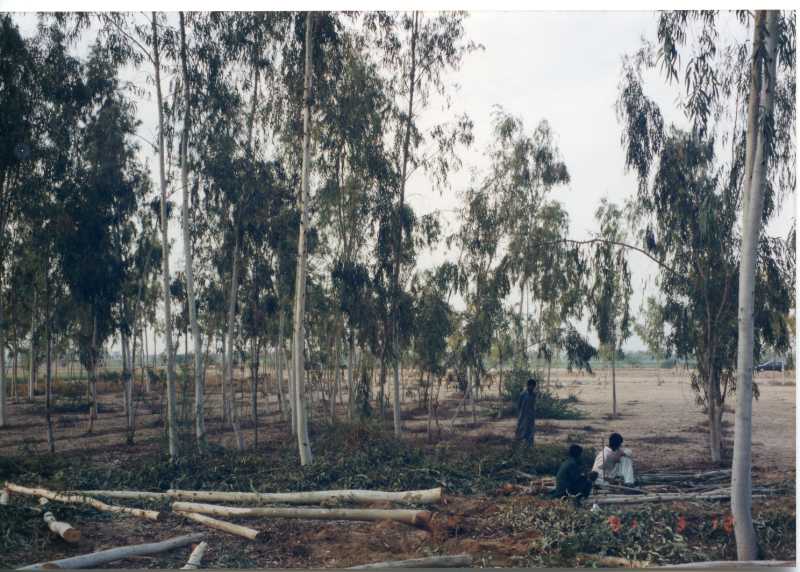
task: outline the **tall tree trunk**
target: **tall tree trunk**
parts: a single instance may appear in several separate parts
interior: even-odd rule
[[[228,391],[227,393],[228,379],[227,342],[227,336],[223,336],[222,343],[222,379],[221,384],[222,406],[222,410],[221,421],[224,425],[227,420],[228,404]]]
[[[37,293],[34,289],[34,303],[32,308],[31,329],[30,357],[29,364],[30,373],[29,374],[29,386],[28,390],[30,400],[33,400],[35,396],[35,389],[34,385],[35,381],[36,344],[35,339],[36,325],[35,321],[36,317],[35,314]]]
[[[354,329],[352,325],[350,327],[350,333],[348,359],[348,418],[351,423],[353,422],[355,410],[355,393],[353,367],[354,365],[355,342]]]
[[[764,154],[767,145],[765,128],[757,131],[758,125],[771,123],[774,104],[777,52],[777,26],[780,13],[774,10],[766,12],[757,10],[753,54],[765,41],[767,62],[752,66],[750,95],[748,113],[741,255],[738,314],[739,323],[734,451],[733,455],[731,496],[738,560],[756,560],[757,552],[751,510],[751,464],[754,322],[754,296],[758,241],[760,235],[768,157]],[[766,37],[760,36],[762,23],[766,29]],[[757,93],[759,79],[761,84],[761,94]]]
[[[183,190],[182,217],[187,288],[190,321],[194,340],[196,436],[201,448],[205,445],[204,400],[204,393],[202,363],[202,344],[197,317],[194,286],[192,242],[189,227],[188,157],[188,144],[190,124],[190,97],[189,82],[186,53],[186,45],[184,13],[180,11],[179,15],[180,21],[181,45],[180,55],[183,78],[185,108],[183,126],[183,134],[181,140],[181,183]]]
[[[178,455],[177,408],[175,384],[171,312],[169,260],[169,253],[166,182],[165,167],[163,100],[160,79],[160,53],[156,12],[152,12],[153,51],[159,123],[159,135],[158,139],[159,149],[158,155],[161,196],[161,217],[163,265],[162,269],[164,304],[167,375],[168,426],[169,455],[174,458]]]
[[[617,415],[616,386],[615,383],[615,357],[616,359],[615,337],[612,336],[611,340],[612,376],[612,405],[613,419],[616,419]]]
[[[241,211],[239,211],[235,228],[235,246],[231,282],[231,299],[229,313],[227,339],[228,367],[229,376],[228,380],[230,419],[235,435],[238,451],[244,451],[244,442],[240,423],[238,417],[237,407],[235,394],[234,373],[234,349],[233,345],[234,341],[235,313],[236,302],[238,290],[238,265],[240,253]]]
[[[344,315],[340,313],[339,322],[337,326],[337,330],[335,346],[335,360],[334,365],[335,369],[334,378],[334,383],[331,395],[331,423],[335,423],[336,398],[336,394],[339,388],[341,372],[340,361],[341,363],[341,341],[344,325]]]
[[[719,448],[720,438],[716,421],[717,417],[718,395],[717,396],[718,386],[715,372],[709,372],[709,386],[707,400],[707,412],[709,427],[709,442],[712,462],[718,463],[721,459],[720,446]]]
[[[303,152],[301,178],[301,217],[299,233],[294,312],[294,338],[292,350],[293,354],[297,412],[296,418],[299,451],[302,465],[312,465],[312,458],[308,430],[307,411],[305,398],[304,335],[307,258],[307,243],[309,196],[310,145],[311,133],[311,106],[313,39],[313,30],[316,18],[313,13],[309,12],[306,19],[305,48],[305,66],[303,100]]]
[[[0,278],[0,427],[8,427],[7,400],[6,394],[7,388],[5,350],[3,305],[2,298],[2,281]]]
[[[54,454],[54,439],[51,420],[52,386],[51,370],[52,364],[52,333],[50,327],[50,289],[49,268],[50,262],[49,251],[46,257],[45,276],[45,318],[46,340],[46,367],[45,410],[46,424],[49,452]],[[4,353],[4,347],[0,343],[0,353]]]
[[[284,358],[285,354],[284,349],[284,318],[285,312],[281,304],[279,320],[279,329],[278,344],[276,350],[276,364],[277,368],[276,378],[279,386],[280,398],[283,404],[283,412],[285,420],[291,425],[292,414],[290,408],[284,388],[283,378],[284,374],[284,367],[285,363]],[[290,396],[291,399],[291,391]]]
[[[13,392],[14,402],[16,403],[19,397],[18,376],[18,339],[17,334],[16,321],[13,322],[13,349],[14,353],[13,360]]]
[[[497,419],[502,418],[502,393],[503,371],[503,355],[502,351],[501,338],[498,331],[497,334],[498,351],[500,371],[498,383],[498,410]]]
[[[412,23],[410,53],[409,98],[409,104],[406,123],[406,131],[403,144],[402,169],[400,184],[400,196],[396,220],[397,228],[395,243],[395,258],[392,289],[393,295],[393,317],[392,322],[394,366],[394,430],[397,437],[402,439],[402,430],[400,409],[399,368],[400,355],[399,340],[399,283],[402,243],[402,218],[403,214],[411,129],[413,121],[413,110],[416,76],[416,38],[419,16],[419,12],[414,12],[412,16]]]

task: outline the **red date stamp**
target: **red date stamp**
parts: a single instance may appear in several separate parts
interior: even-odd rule
[[[617,516],[609,516],[607,520],[612,531],[615,532],[619,531],[622,527],[621,519]],[[722,527],[724,531],[730,533],[733,529],[735,525],[732,516],[728,515],[725,519]],[[684,517],[678,516],[676,518],[676,532],[683,532],[686,528],[686,522]],[[719,519],[714,519],[712,522],[712,530],[717,530],[719,523]],[[631,525],[631,529],[635,531],[637,528],[637,520],[633,518]]]

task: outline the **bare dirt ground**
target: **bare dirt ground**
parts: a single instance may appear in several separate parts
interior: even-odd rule
[[[267,540],[259,545],[168,514],[163,523],[153,523],[131,518],[119,518],[112,527],[88,523],[80,527],[85,536],[79,545],[68,545],[55,535],[47,541],[46,559],[55,559],[125,545],[156,541],[194,532],[205,532],[211,545],[204,562],[216,567],[341,567],[435,555],[470,553],[475,559],[473,566],[517,566],[541,533],[534,529],[518,535],[503,534],[486,526],[486,520],[508,503],[548,503],[532,497],[453,497],[437,509],[462,519],[463,527],[455,538],[437,541],[428,531],[388,521],[370,523],[231,520],[266,532]],[[537,444],[555,440],[563,443],[568,436],[586,446],[600,447],[600,433],[620,432],[625,438],[625,445],[633,449],[634,470],[709,466],[706,417],[693,398],[689,370],[661,370],[662,384],[657,383],[655,370],[631,369],[618,371],[616,381],[618,419],[611,420],[611,378],[601,368],[592,376],[553,369],[553,383],[558,378],[565,396],[569,392],[578,395],[577,408],[587,416],[579,420],[541,420],[537,422]],[[86,434],[87,413],[53,413],[56,455],[82,455],[110,461],[146,456],[155,448],[153,442],[164,438],[165,399],[155,392],[137,408],[136,445],[127,445],[120,388],[101,387],[101,412],[90,436]],[[762,397],[753,404],[753,468],[755,480],[796,478],[796,399],[795,372],[788,372],[785,385],[780,385],[780,373],[773,386],[771,374],[756,375]],[[454,393],[441,397],[432,443],[427,443],[427,412],[420,409],[415,397],[407,397],[403,412],[405,439],[414,446],[436,446],[442,443],[455,447],[482,440],[513,438],[516,420],[508,417],[496,421],[480,404],[497,400],[497,387],[489,387],[479,400],[478,426],[473,426],[471,410],[462,411],[452,434],[447,430],[460,397]],[[33,402],[9,403],[10,427],[0,431],[0,455],[44,454],[47,446],[41,395]],[[271,452],[286,438],[286,425],[280,420],[274,386],[270,388],[270,415],[262,397],[259,408],[258,451]],[[230,448],[235,446],[233,432],[220,422],[220,401],[213,371],[208,379],[207,428],[210,440]],[[119,561],[109,568],[178,566],[188,557],[188,547],[158,558]],[[254,425],[250,419],[249,391],[245,384],[244,391],[238,394],[247,448],[252,448]],[[731,412],[725,411],[724,423],[726,444],[732,444],[735,397],[729,397]],[[322,416],[322,409],[311,408],[311,418]],[[580,555],[573,565],[584,564]],[[187,393],[189,407],[194,391]],[[784,506],[794,512],[794,503]]]

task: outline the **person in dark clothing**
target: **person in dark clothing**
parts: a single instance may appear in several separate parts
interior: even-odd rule
[[[536,380],[532,378],[528,380],[526,388],[519,396],[518,401],[518,408],[519,414],[515,437],[516,440],[523,440],[529,443],[531,446],[534,445],[535,425],[534,413],[535,395]]]
[[[542,500],[549,500],[571,496],[577,496],[575,503],[579,506],[581,498],[587,498],[591,491],[592,483],[597,477],[597,473],[593,471],[589,471],[585,477],[580,472],[580,461],[583,449],[578,445],[574,444],[569,447],[570,458],[564,461],[559,468],[556,478],[556,487],[554,491],[538,495]]]

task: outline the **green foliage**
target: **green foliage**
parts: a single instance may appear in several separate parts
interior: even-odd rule
[[[536,393],[535,415],[536,419],[562,419],[571,420],[585,418],[585,414],[576,408],[574,404],[578,397],[571,393],[566,397],[559,397],[558,392],[564,387],[557,381],[552,382],[549,393],[545,385],[541,372],[533,372],[523,367],[519,366],[506,374],[503,384],[502,399],[503,413],[511,416],[517,415],[517,403],[520,393],[526,389],[527,380],[533,378],[537,380]]]
[[[717,560],[736,560],[736,551],[733,533],[724,529],[727,513],[722,511],[702,519],[656,504],[621,508],[605,508],[601,513],[594,513],[567,503],[549,504],[516,503],[503,506],[499,513],[489,520],[489,524],[514,534],[532,529],[542,532],[543,536],[535,541],[525,564],[529,566],[562,567],[575,565],[574,559],[578,554],[622,557],[637,561],[649,561],[660,565]],[[790,560],[794,558],[794,549],[796,542],[795,515],[784,510],[773,512],[762,512],[755,516],[756,537],[764,558]],[[678,533],[678,517],[683,518],[684,530]]]

